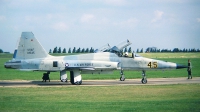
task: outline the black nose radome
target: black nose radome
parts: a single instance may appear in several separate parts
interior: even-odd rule
[[[188,68],[188,66],[177,64],[176,67],[176,69],[179,69]]]

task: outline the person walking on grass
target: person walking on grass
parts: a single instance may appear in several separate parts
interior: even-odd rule
[[[192,66],[189,58],[188,63],[188,70],[187,68],[188,74],[188,79],[192,79],[192,73],[191,66]]]

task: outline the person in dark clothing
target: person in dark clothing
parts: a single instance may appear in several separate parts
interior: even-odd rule
[[[188,70],[187,68],[188,74],[188,79],[192,79],[192,73],[191,66],[192,66],[189,58],[188,63]]]
[[[42,82],[46,81],[45,82],[47,81],[45,80],[49,80],[50,83],[49,73],[50,74],[48,71],[47,73],[43,73],[43,78],[42,76],[43,81]]]

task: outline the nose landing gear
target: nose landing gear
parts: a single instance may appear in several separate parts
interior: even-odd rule
[[[123,69],[121,69],[120,75],[121,73],[120,81],[125,81],[125,76],[123,72]]]
[[[146,73],[147,72],[143,70],[142,73],[142,77],[143,77],[141,81],[144,85],[145,84],[147,83]]]

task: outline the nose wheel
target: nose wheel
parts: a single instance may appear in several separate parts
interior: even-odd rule
[[[147,82],[147,79],[146,78],[142,78],[141,82],[144,84],[148,83]]]
[[[142,73],[142,77],[143,77],[141,81],[144,85],[145,84],[147,83],[146,73],[143,69]]]

